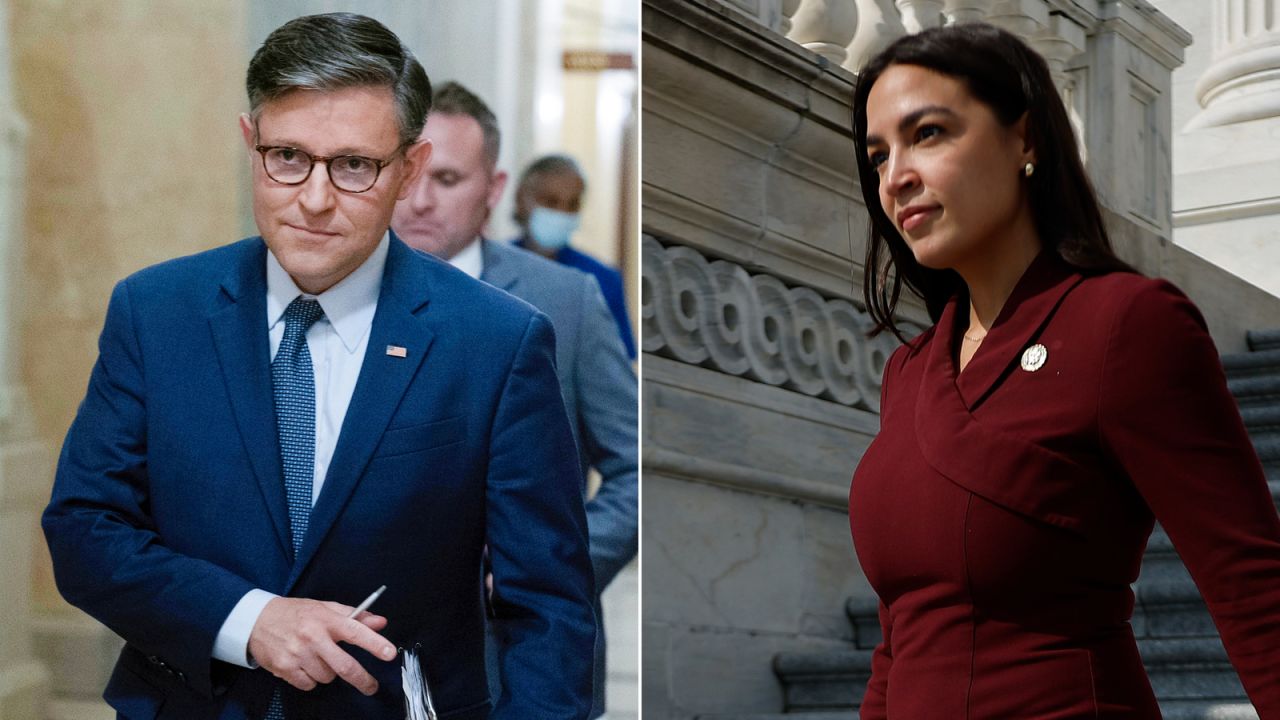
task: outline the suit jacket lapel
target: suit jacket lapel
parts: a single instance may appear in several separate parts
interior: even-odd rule
[[[425,315],[428,297],[428,280],[413,252],[393,234],[366,353],[321,493],[312,512],[306,537],[287,586],[292,588],[355,490],[403,395],[422,364],[433,338]],[[405,357],[389,356],[387,348],[394,345],[405,349]]]
[[[242,254],[238,263],[223,280],[216,310],[208,317],[219,362],[239,432],[274,527],[281,551],[287,556],[291,553],[291,546],[269,367],[270,351],[266,321],[265,244],[260,241],[251,250]]]
[[[1082,276],[1051,253],[1043,251],[1027,269],[1006,302],[979,349],[962,373],[955,374],[956,343],[959,333],[956,326],[962,313],[967,315],[967,300],[964,308],[959,306],[963,298],[953,299],[945,313],[947,323],[939,322],[935,348],[946,351],[942,358],[947,360],[958,391],[968,409],[973,412],[1008,373],[1019,371],[1022,354],[1035,340],[1066,294],[1082,280]]]
[[[1062,528],[1083,531],[1093,515],[1091,505],[1096,495],[1079,489],[1104,482],[1096,470],[983,421],[973,415],[975,408],[1011,372],[1017,372],[1022,350],[1039,335],[1068,291],[1082,279],[1067,266],[1041,256],[1027,271],[971,362],[957,378],[955,347],[959,332],[957,315],[969,312],[963,296],[952,299],[943,310],[927,352],[915,407],[914,427],[922,456],[937,472],[967,490],[1012,510]]]

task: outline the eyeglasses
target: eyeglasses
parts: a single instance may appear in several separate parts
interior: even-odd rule
[[[257,145],[254,149],[261,154],[265,172],[273,181],[287,185],[298,185],[307,182],[316,162],[324,162],[331,182],[337,189],[351,193],[367,192],[376,182],[382,169],[395,160],[396,155],[384,160],[355,155],[326,156],[314,155],[293,147]],[[396,151],[397,155],[406,145],[402,145]]]

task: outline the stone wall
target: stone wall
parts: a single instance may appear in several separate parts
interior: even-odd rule
[[[716,712],[764,712],[781,707],[781,691],[769,663],[775,652],[841,646],[851,632],[843,611],[845,597],[870,592],[855,563],[844,506],[851,468],[877,429],[878,384],[885,353],[858,338],[859,311],[844,300],[856,293],[850,258],[861,254],[866,216],[853,181],[852,151],[846,128],[853,76],[723,6],[710,2],[645,2],[642,7],[643,71],[642,279],[643,417],[643,702],[646,718],[684,718]],[[814,362],[818,353],[845,363],[824,368]]]

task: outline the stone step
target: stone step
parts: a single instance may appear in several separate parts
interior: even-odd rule
[[[1264,351],[1280,349],[1280,329],[1270,329],[1268,330],[1257,330],[1247,332],[1246,336],[1249,347],[1254,351]]]
[[[824,711],[855,707],[861,702],[861,698],[871,674],[872,650],[851,649],[820,652],[796,653],[780,653],[774,657],[773,668],[783,685],[785,710],[790,713],[800,711]]]
[[[1140,640],[1138,644],[1144,663],[1150,671],[1171,668],[1215,668],[1219,666],[1230,667],[1225,650],[1220,638],[1216,636],[1186,638],[1147,638]]]
[[[872,649],[883,640],[878,614],[878,599],[874,596],[854,596],[846,600],[845,611],[853,628],[856,647],[860,649]]]
[[[1157,699],[1168,700],[1244,699],[1245,694],[1236,672],[1230,664],[1220,639],[1215,637],[1164,639],[1146,639],[1139,641],[1139,649]]]
[[[1160,706],[1164,720],[1258,720],[1259,716],[1251,704],[1238,698],[1209,700],[1204,699],[1188,700],[1173,700],[1161,701]]]
[[[1270,374],[1266,375],[1232,378],[1227,379],[1228,390],[1233,394],[1241,408],[1280,403],[1280,375]]]
[[[1251,433],[1250,436],[1259,459],[1264,463],[1271,463],[1280,462],[1280,432],[1265,431]]]
[[[1270,350],[1229,354],[1221,356],[1223,368],[1228,378],[1246,377],[1259,375],[1280,374],[1280,348]]]
[[[1280,403],[1262,405],[1242,406],[1240,410],[1242,418],[1246,426],[1251,433],[1262,431],[1280,431]]]
[[[1218,636],[1178,638],[1142,638],[1138,645],[1153,688],[1161,700],[1239,699],[1244,697],[1243,689]],[[851,708],[859,702],[871,672],[871,651],[846,650],[817,653],[781,653],[774,658],[774,669],[784,687],[784,708],[788,713],[828,711]]]
[[[1217,630],[1202,600],[1198,595],[1185,603],[1168,602],[1156,605],[1136,607],[1130,623],[1139,642],[1149,639],[1171,639],[1212,636]]]

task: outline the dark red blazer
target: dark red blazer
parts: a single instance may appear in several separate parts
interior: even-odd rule
[[[967,368],[957,375],[955,357],[968,302],[953,298],[935,327],[895,352],[885,368],[880,433],[865,453],[852,482],[849,514],[858,558],[880,601],[884,642],[875,649],[872,678],[863,701],[861,720],[1032,718],[1160,718],[1129,623],[1143,550],[1156,517],[1167,531],[1205,599],[1246,690],[1264,720],[1280,718],[1280,520],[1200,312],[1168,282],[1123,272],[1085,277],[1044,253],[1029,267]],[[1021,357],[1034,344],[1043,344],[1048,356],[1039,370],[1022,369]]]

